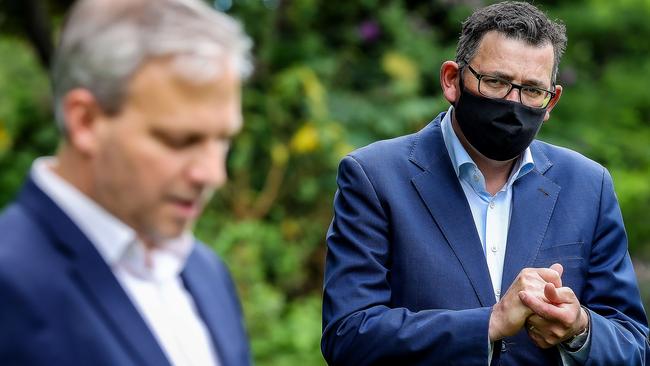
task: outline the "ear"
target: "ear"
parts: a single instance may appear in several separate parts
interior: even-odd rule
[[[78,88],[70,91],[66,94],[63,100],[63,108],[67,141],[75,150],[85,155],[92,155],[97,147],[97,126],[102,116],[101,110],[95,98],[89,90]]]
[[[459,78],[460,76],[459,67],[457,63],[453,61],[446,61],[441,65],[440,76],[440,80],[441,86],[444,98],[452,104],[455,104],[460,95]]]
[[[556,85],[555,88],[555,96],[552,98],[547,107],[544,119],[544,121],[546,121],[550,118],[550,114],[553,109],[559,100],[561,96],[563,89],[561,85]]]

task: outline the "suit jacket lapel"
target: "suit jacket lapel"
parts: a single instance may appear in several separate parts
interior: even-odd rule
[[[538,143],[532,143],[531,148],[536,168],[516,181],[513,185],[513,201],[502,280],[502,289],[508,289],[516,276],[523,269],[532,265],[547,230],[561,188],[542,174],[553,164],[542,152]]]
[[[242,319],[233,319],[232,315],[237,313],[236,309],[231,309],[232,304],[228,301],[233,295],[226,292],[226,287],[219,284],[225,280],[219,277],[214,265],[204,259],[196,247],[188,259],[187,264],[181,275],[186,288],[190,292],[200,314],[211,335],[221,365],[236,365],[240,361],[230,352],[234,341],[231,337],[236,337],[238,333],[235,328]]]
[[[470,208],[451,163],[442,135],[440,124],[443,114],[441,114],[428,126],[419,133],[410,157],[410,160],[425,171],[414,177],[412,181],[421,198],[456,256],[460,262],[465,273],[469,279],[482,306],[491,306],[496,302],[483,249],[472,216]]]
[[[70,265],[72,276],[79,286],[81,290],[91,301],[114,332],[117,338],[121,340],[125,348],[139,364],[164,365],[170,365],[158,343],[143,319],[119,283],[106,263],[89,240],[57,205],[29,179],[19,197],[18,202],[26,207],[51,234],[55,239],[55,244],[60,251],[70,258]]]
[[[229,303],[225,301],[230,295],[226,293],[218,293],[224,288],[214,281],[222,281],[214,273],[214,268],[204,261],[196,247],[188,259],[186,266],[181,275],[186,288],[190,292],[200,314],[209,331],[221,365],[226,365],[237,364],[237,360],[231,358],[228,345],[232,344],[233,340],[228,338],[233,335],[229,331],[233,322],[239,322],[241,319],[232,319],[232,315],[237,313],[229,309]]]

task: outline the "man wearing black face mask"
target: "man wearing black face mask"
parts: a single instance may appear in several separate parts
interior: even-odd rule
[[[574,152],[533,140],[562,95],[562,87],[555,83],[559,62],[566,44],[565,28],[528,3],[504,2],[478,10],[464,22],[455,62],[447,61],[441,66],[442,93],[452,106],[415,134],[373,144],[349,154],[340,164],[334,218],[327,236],[328,248],[324,291],[322,352],[329,363],[339,365],[560,365],[644,365],[649,352],[647,321],[627,248],[625,230],[609,173],[602,166]]]

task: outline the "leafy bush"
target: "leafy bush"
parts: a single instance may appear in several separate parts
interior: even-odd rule
[[[29,47],[22,41],[11,37],[1,36],[0,41],[0,55],[4,56],[0,60],[0,169],[2,176],[0,183],[0,207],[5,205],[13,196],[22,183],[34,157],[52,153],[56,145],[57,131],[52,121],[50,105],[49,86],[46,75],[41,69]]]
[[[240,18],[255,41],[256,72],[245,88],[244,99],[245,129],[235,142],[229,161],[230,183],[219,192],[196,227],[197,236],[212,246],[228,262],[241,294],[257,365],[323,365],[319,350],[321,292],[326,230],[329,224],[338,160],[351,150],[370,142],[416,131],[448,106],[440,94],[438,74],[441,61],[453,58],[461,21],[472,11],[467,5],[478,1],[447,0],[438,2],[360,0],[355,2],[305,0],[283,1],[276,0],[235,1],[230,12]],[[562,99],[541,132],[543,139],[575,149],[604,164],[612,173],[627,226],[631,250],[639,256],[650,250],[650,226],[646,224],[650,205],[650,91],[647,84],[650,79],[650,22],[649,1],[566,0],[549,2],[543,7],[566,23],[569,35],[569,46],[561,67],[560,82],[565,87]],[[52,153],[57,139],[50,111],[47,80],[24,43],[4,34],[0,39],[0,165],[3,179],[0,183],[0,205],[10,201],[35,156]]]

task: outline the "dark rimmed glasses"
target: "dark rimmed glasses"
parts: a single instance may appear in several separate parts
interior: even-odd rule
[[[504,98],[511,92],[513,88],[518,89],[520,102],[524,105],[535,108],[546,108],[555,95],[555,92],[532,86],[521,85],[513,83],[505,79],[496,76],[481,74],[476,71],[467,63],[467,68],[478,79],[478,90],[480,94],[489,98],[498,99]]]

